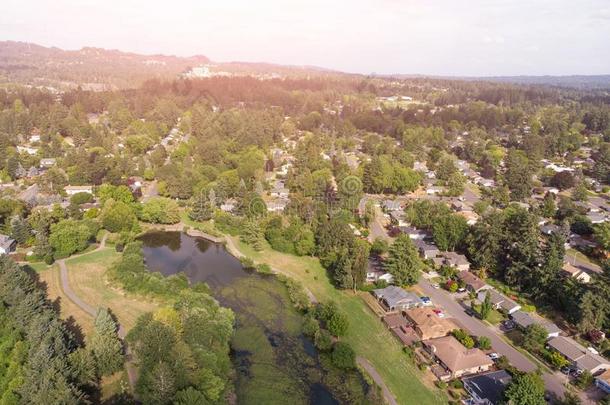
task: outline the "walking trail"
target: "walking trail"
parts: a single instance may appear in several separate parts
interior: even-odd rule
[[[62,259],[57,261],[60,269],[60,278],[61,288],[64,294],[77,306],[92,317],[95,318],[97,314],[97,309],[86,302],[74,292],[70,285],[68,274],[68,270],[64,259]],[[133,364],[133,358],[130,350],[125,341],[126,331],[119,323],[118,330],[118,335],[121,340],[122,338],[125,349],[125,353],[126,361],[125,365],[130,385],[133,393],[137,378],[136,370]],[[82,256],[105,249],[106,240],[108,234],[106,233],[103,237],[98,247],[93,251],[77,255],[71,256],[70,259]]]

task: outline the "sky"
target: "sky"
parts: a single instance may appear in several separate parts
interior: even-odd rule
[[[0,6],[0,40],[16,40],[69,49],[91,46],[148,54],[205,55],[216,61],[244,61],[317,66],[349,72],[388,74],[394,73],[463,76],[610,74],[610,0],[248,0],[2,0]]]

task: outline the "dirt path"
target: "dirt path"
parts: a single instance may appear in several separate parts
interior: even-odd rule
[[[70,285],[68,274],[68,270],[64,259],[62,259],[57,261],[60,269],[60,278],[61,288],[64,294],[77,306],[92,317],[95,318],[97,314],[97,309],[92,306],[79,297],[73,290]],[[126,360],[125,367],[127,372],[130,385],[133,393],[137,379],[136,371],[132,363],[132,355],[130,350],[125,341],[126,332],[122,325],[118,324],[118,336],[123,341],[125,348],[125,354]],[[69,257],[70,259],[82,256],[105,249],[106,240],[108,234],[106,233],[103,237],[98,247],[93,251]]]
[[[364,369],[381,389],[385,400],[387,404],[392,405],[398,405],[398,403],[393,395],[389,389],[385,384],[381,376],[370,362],[364,358],[360,357],[357,357],[357,361],[358,365]]]

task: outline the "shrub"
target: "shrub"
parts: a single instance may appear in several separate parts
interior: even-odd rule
[[[141,214],[141,219],[146,222],[164,224],[174,224],[180,222],[180,213],[178,205],[176,202],[170,199],[161,197],[152,198],[143,205]]]
[[[349,326],[349,321],[347,316],[343,312],[336,311],[327,322],[327,326],[330,332],[335,336],[342,336],[346,333]]]
[[[87,192],[80,192],[71,196],[70,201],[73,204],[80,205],[85,203],[89,203],[93,201],[93,195]]]
[[[589,371],[585,370],[575,381],[575,385],[579,387],[580,389],[584,390],[591,386],[593,384],[594,380],[593,376],[592,375]]]
[[[457,389],[462,389],[463,387],[463,383],[458,379],[453,379],[450,384],[452,388]]]
[[[485,336],[479,336],[477,339],[477,347],[482,350],[487,350],[491,349],[491,342],[489,338]]]
[[[315,337],[316,335],[319,331],[320,330],[319,323],[313,316],[310,315],[305,317],[302,329],[303,329],[303,334],[306,336],[311,337]]]
[[[243,257],[239,258],[240,261],[242,266],[246,269],[253,269],[255,268],[255,264],[253,260],[250,258],[245,256],[241,256]]]
[[[331,349],[332,345],[332,338],[329,332],[323,329],[320,329],[315,335],[314,339],[314,343],[317,348],[321,351],[327,351]]]
[[[258,273],[267,274],[273,274],[273,272],[271,268],[268,264],[264,263],[263,263],[256,265],[256,269]]]
[[[331,356],[332,362],[335,366],[343,370],[347,370],[355,368],[355,352],[348,343],[342,342],[337,342],[334,346],[333,351]]]

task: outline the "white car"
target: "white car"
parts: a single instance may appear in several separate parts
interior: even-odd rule
[[[493,352],[493,353],[488,354],[488,357],[493,360],[496,360],[500,358],[500,355],[497,353]]]

